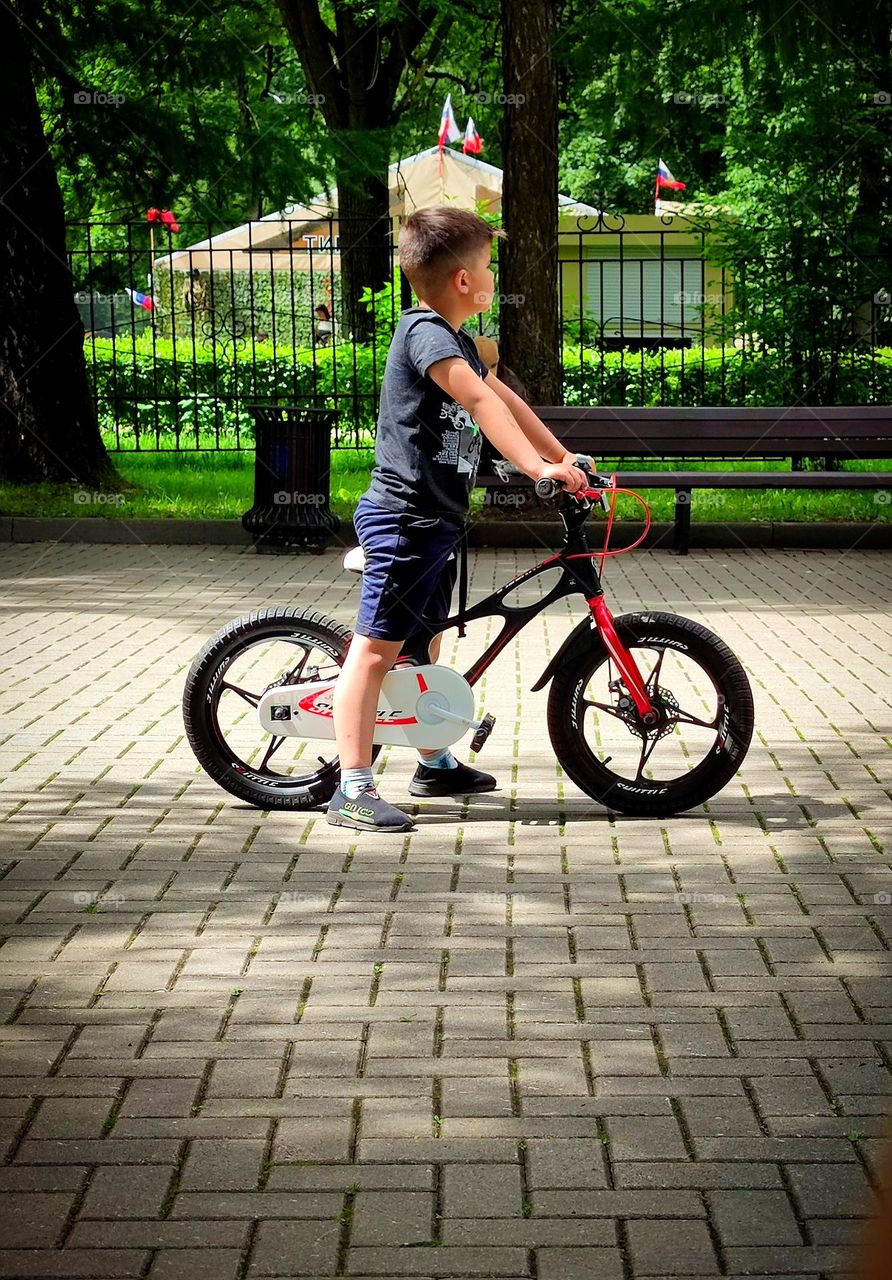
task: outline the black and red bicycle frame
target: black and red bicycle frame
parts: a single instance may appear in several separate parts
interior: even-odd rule
[[[429,662],[428,648],[432,637],[454,626],[497,614],[503,618],[504,626],[489,646],[463,675],[472,687],[500,653],[529,622],[552,603],[570,595],[582,593],[589,608],[593,622],[643,723],[647,724],[657,719],[646,684],[634,658],[618,636],[601,584],[601,574],[593,562],[600,556],[602,570],[605,557],[626,553],[642,542],[650,524],[650,514],[644,501],[636,494],[616,488],[615,477],[602,488],[583,488],[575,494],[564,493],[560,514],[566,530],[562,549],[518,576],[470,608],[426,627],[408,642],[396,661],[410,660],[423,664]],[[640,502],[647,516],[644,531],[630,546],[617,550],[608,550],[616,498],[619,492],[628,492]],[[546,596],[531,605],[521,607],[505,605],[505,598],[523,584],[541,573],[555,568],[562,569],[561,577]],[[600,502],[603,494],[608,494],[608,516],[603,550],[593,551],[588,547],[584,524],[594,502]]]

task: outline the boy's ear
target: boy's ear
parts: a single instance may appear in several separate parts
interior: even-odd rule
[[[470,283],[467,268],[461,267],[451,277],[452,283],[456,290],[461,294],[467,293],[470,288]]]

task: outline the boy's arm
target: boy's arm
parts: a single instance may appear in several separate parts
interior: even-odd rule
[[[521,426],[508,406],[489,384],[492,375],[484,381],[466,360],[454,356],[431,363],[426,373],[447,394],[467,410],[496,448],[533,480],[546,476],[561,481],[573,492],[586,483],[584,474],[571,463],[575,455],[568,456],[544,425],[539,423],[547,438],[545,442],[552,455],[560,453],[560,458],[551,457],[545,463],[538,447],[538,439],[532,440]],[[513,397],[535,421],[540,422],[518,397]]]
[[[512,415],[526,436],[538,451],[551,462],[572,464],[579,453],[567,451],[526,402],[490,371],[484,380],[487,387],[491,387],[500,400],[508,407]]]

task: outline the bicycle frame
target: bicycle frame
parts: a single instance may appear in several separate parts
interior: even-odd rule
[[[498,655],[532,619],[553,602],[576,593],[582,593],[606,649],[615,664],[644,724],[653,723],[658,717],[651,702],[646,684],[634,658],[617,634],[593,560],[600,552],[589,550],[584,525],[593,500],[601,499],[601,490],[585,488],[576,495],[565,494],[560,514],[566,530],[562,549],[518,576],[470,608],[429,625],[406,645],[396,661],[412,660],[422,664],[430,661],[428,650],[431,638],[454,626],[497,614],[504,619],[503,629],[463,676],[473,687]],[[556,567],[562,568],[561,577],[550,592],[539,602],[523,607],[505,605],[504,599],[519,586],[545,571]]]

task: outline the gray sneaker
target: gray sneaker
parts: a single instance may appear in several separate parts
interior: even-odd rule
[[[384,832],[397,832],[411,830],[414,826],[413,819],[399,809],[382,799],[374,788],[364,790],[354,799],[347,798],[339,786],[330,800],[326,816],[328,823],[360,830]]]

